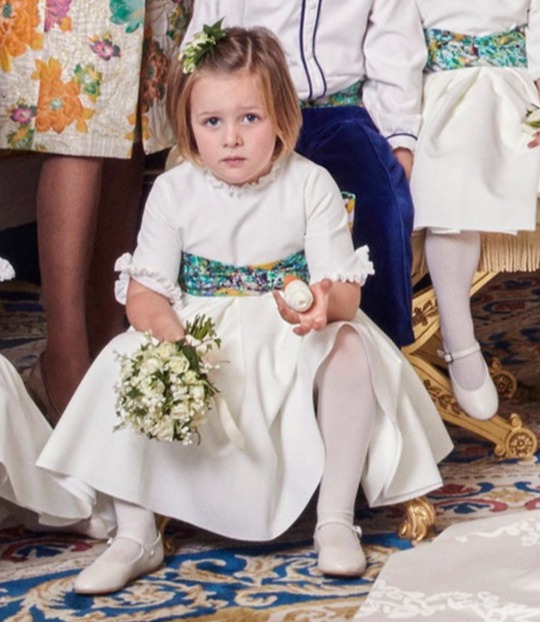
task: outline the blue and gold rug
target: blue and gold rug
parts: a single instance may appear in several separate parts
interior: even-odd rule
[[[316,517],[312,503],[287,534],[272,543],[250,544],[230,541],[177,522],[169,525],[167,533],[174,544],[174,552],[159,571],[116,595],[94,598],[74,595],[71,588],[75,574],[101,552],[105,544],[73,535],[29,532],[19,528],[0,531],[0,619],[18,622],[92,621],[113,620],[118,622],[179,620],[233,622],[319,622],[352,620],[386,560],[395,551],[409,548],[413,545],[395,535],[402,514],[398,506],[370,511],[359,497],[356,517],[362,526],[369,565],[363,579],[336,580],[323,577],[317,569],[311,538]],[[436,508],[438,530],[470,518],[482,518],[511,511],[527,511],[540,506],[540,454],[530,461],[500,460],[494,457],[491,445],[455,428],[451,429],[457,448],[441,466],[446,485],[430,496]],[[532,274],[498,276],[473,301],[479,337],[489,355],[499,357],[506,368],[517,376],[520,384],[516,399],[503,404],[502,413],[518,412],[528,426],[538,430],[540,409],[537,384],[540,367],[540,276]],[[44,343],[44,320],[37,287],[17,283],[0,287],[0,351],[20,368],[31,365]]]

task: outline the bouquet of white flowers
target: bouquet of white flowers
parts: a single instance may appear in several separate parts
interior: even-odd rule
[[[116,354],[121,364],[121,381],[116,387],[116,414],[121,420],[114,430],[129,427],[151,439],[171,441],[179,441],[184,445],[191,445],[195,439],[200,442],[199,426],[205,422],[207,412],[217,389],[209,379],[209,372],[219,366],[209,362],[205,355],[214,348],[219,348],[222,342],[217,336],[212,319],[197,315],[194,320],[185,324],[186,337],[178,342],[157,342],[148,332],[143,344],[132,355]]]

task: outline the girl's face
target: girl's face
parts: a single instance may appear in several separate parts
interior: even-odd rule
[[[241,185],[256,181],[271,170],[276,140],[276,132],[273,124],[268,116],[262,92],[257,77],[245,70],[230,75],[212,74],[204,75],[197,80],[193,86],[190,102],[191,108],[190,121],[202,164],[210,170],[215,176],[232,185]]]

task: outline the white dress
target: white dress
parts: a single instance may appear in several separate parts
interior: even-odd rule
[[[540,0],[416,0],[424,28],[476,36],[505,32],[525,24],[527,67],[477,66],[425,73],[423,117],[415,158],[411,186],[415,209],[415,229],[427,227],[455,230],[476,230],[490,232],[512,232],[535,229],[536,202],[540,173],[540,150],[526,147],[531,138],[521,127],[528,105],[540,103],[534,81],[540,77]]]
[[[141,343],[141,334],[131,330],[113,340],[101,353],[80,385],[37,464],[58,474],[69,475],[81,481],[75,492],[92,500],[96,490],[230,537],[251,540],[270,539],[285,531],[300,514],[317,488],[323,469],[324,451],[314,412],[313,391],[316,370],[332,348],[340,322],[333,323],[322,331],[298,338],[279,316],[271,292],[241,296],[197,296],[182,294],[177,284],[182,251],[235,266],[259,265],[282,259],[304,249],[313,283],[325,277],[362,282],[371,269],[365,249],[354,252],[339,189],[325,170],[295,154],[282,159],[260,182],[242,187],[230,186],[186,162],[159,177],[149,197],[134,259],[123,257],[120,263],[123,273],[116,295],[123,301],[129,275],[168,297],[185,321],[201,312],[213,318],[223,343],[218,357],[224,362],[214,378],[244,440],[244,449],[230,440],[218,416],[209,413],[199,445],[190,446],[147,439],[128,429],[115,432],[114,385],[120,377],[115,352],[131,352]],[[436,463],[451,450],[451,441],[424,387],[395,347],[360,310],[353,324],[368,348],[377,400],[376,424],[363,481],[366,498],[373,505],[393,503],[425,493],[442,485]]]
[[[71,493],[63,487],[48,473],[36,467],[35,462],[53,430],[27,393],[19,373],[7,359],[0,355],[0,527],[22,524],[32,529],[61,528],[75,523],[89,516],[88,504],[83,503],[79,497]],[[0,281],[14,277],[13,270],[6,261],[0,258]],[[99,525],[94,521],[94,535],[106,536],[112,522],[107,527],[103,520],[101,533],[97,532]]]

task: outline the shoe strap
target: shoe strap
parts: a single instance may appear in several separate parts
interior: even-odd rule
[[[317,523],[315,531],[317,532],[323,527],[327,525],[334,524],[338,524],[344,526],[348,528],[352,531],[360,538],[363,534],[361,527],[353,524],[345,519],[338,517],[334,518],[329,518]]]
[[[110,547],[115,540],[123,539],[131,541],[135,543],[140,546],[143,552],[150,556],[154,555],[156,548],[159,543],[161,539],[161,534],[158,532],[157,536],[154,542],[149,545],[143,542],[138,538],[129,534],[124,534],[122,533],[110,538],[107,542],[108,547],[109,545]]]
[[[464,358],[469,356],[481,350],[480,344],[476,341],[475,344],[469,348],[454,352],[450,352],[445,350],[437,350],[438,356],[442,358],[445,362],[450,363],[454,362],[456,360]]]

